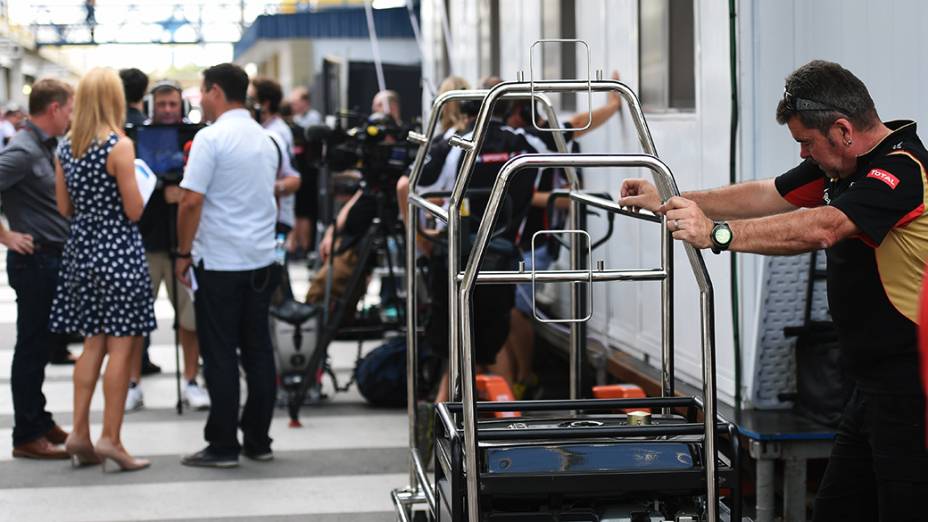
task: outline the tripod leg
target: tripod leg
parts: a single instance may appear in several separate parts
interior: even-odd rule
[[[374,239],[376,235],[378,224],[373,223],[361,240],[361,251],[358,257],[358,261],[341,296],[335,300],[336,308],[333,314],[329,314],[328,319],[323,319],[315,347],[310,357],[310,361],[306,368],[304,378],[297,391],[299,401],[301,405],[310,386],[314,386],[321,381],[328,348],[348,308],[353,301],[351,298],[358,290],[359,285],[364,281],[364,273],[372,255]],[[333,260],[328,277],[333,277],[334,268],[334,251],[332,255]],[[325,302],[328,307],[328,299]]]

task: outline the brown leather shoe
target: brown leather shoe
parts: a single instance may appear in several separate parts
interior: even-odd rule
[[[63,430],[60,426],[54,425],[52,429],[47,433],[46,432],[45,437],[52,445],[60,445],[64,444],[67,438],[68,433]]]
[[[26,458],[44,460],[65,460],[70,457],[65,450],[52,444],[45,437],[41,437],[33,441],[14,447],[12,453],[13,458]]]

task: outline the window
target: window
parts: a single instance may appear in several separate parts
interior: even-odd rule
[[[648,111],[693,111],[695,107],[695,51],[694,0],[639,0],[639,40],[640,96],[643,107]]]
[[[489,58],[490,67],[489,74],[497,76],[500,76],[500,57],[501,53],[500,32],[500,9],[499,0],[490,0],[489,5],[490,17],[490,35]]]
[[[576,0],[542,0],[542,39],[577,39],[576,22]],[[556,44],[552,43],[542,45],[542,72],[536,76],[546,79],[578,79],[577,62],[578,45],[570,43]],[[575,111],[577,107],[577,100],[576,93],[562,93],[558,95],[548,94],[556,104],[560,99],[560,110],[565,111]]]
[[[481,78],[492,76],[500,76],[500,61],[501,57],[500,44],[500,0],[480,0],[478,4],[479,28],[480,33],[479,44],[479,69]]]

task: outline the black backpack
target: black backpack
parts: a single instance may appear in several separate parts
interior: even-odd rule
[[[407,341],[404,335],[390,339],[364,356],[358,363],[355,370],[355,377],[360,394],[372,405],[386,407],[401,407],[406,405],[407,391],[407,372],[406,365]],[[434,373],[435,360],[427,344],[420,341],[418,346],[420,382],[425,381],[420,389],[424,394],[428,388],[429,376]]]

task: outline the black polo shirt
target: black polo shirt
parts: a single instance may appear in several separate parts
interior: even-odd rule
[[[817,165],[808,160],[778,177],[775,183],[780,194],[792,204],[800,207],[833,206],[846,214],[862,233],[857,236],[843,240],[827,250],[827,276],[830,313],[837,327],[845,364],[860,386],[871,391],[887,393],[921,393],[917,341],[918,301],[928,249],[928,217],[926,213],[926,169],[928,153],[916,133],[916,123],[909,121],[893,121],[885,124],[893,131],[871,150],[858,158],[857,170],[845,179],[828,179]]]

